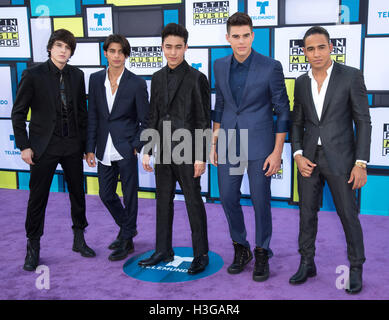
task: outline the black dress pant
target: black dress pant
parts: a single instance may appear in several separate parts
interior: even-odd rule
[[[114,219],[116,223],[120,228],[120,239],[130,239],[135,236],[137,224],[138,202],[138,164],[136,155],[131,155],[131,159],[124,159],[111,162],[111,166],[104,165],[98,162],[98,170],[99,194],[102,201]],[[116,192],[119,175],[122,183],[122,188],[124,207]]]
[[[319,146],[316,152],[314,161],[317,165],[314,169],[311,177],[304,177],[298,172],[298,186],[300,201],[300,219],[299,244],[299,251],[302,256],[310,259],[314,257],[315,253],[315,241],[317,232],[318,222],[317,212],[319,211],[323,187],[326,180],[332,195],[337,213],[341,221],[345,234],[347,245],[347,253],[351,266],[359,266],[363,264],[365,260],[364,250],[363,235],[358,215],[358,209],[355,190],[352,190],[352,183],[348,184],[350,174],[338,176],[331,173],[323,149]]]
[[[192,235],[192,241],[193,253],[195,257],[208,253],[208,247],[207,224],[206,213],[201,194],[200,177],[194,178],[194,164],[155,164],[156,190],[156,204],[157,208],[156,231],[156,252],[167,253],[172,252],[172,231],[174,211],[174,204],[173,202],[175,194],[176,182],[178,181],[183,192],[189,219]]]
[[[32,239],[39,239],[43,234],[45,213],[52,181],[57,165],[61,164],[68,187],[71,206],[71,216],[73,224],[72,228],[84,229],[88,225],[85,212],[85,197],[83,173],[83,168],[81,146],[75,139],[61,138],[56,137],[48,147],[45,152],[38,160],[33,159],[34,165],[30,165],[30,172],[31,170],[29,185],[30,190],[25,227],[26,229],[27,238]]]

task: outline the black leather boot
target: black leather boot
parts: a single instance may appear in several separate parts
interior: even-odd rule
[[[195,257],[194,258],[189,269],[188,270],[188,274],[197,274],[204,271],[206,267],[209,263],[209,257],[207,253],[206,255],[202,255]]]
[[[84,230],[76,228],[73,228],[74,236],[73,246],[72,250],[75,252],[79,252],[83,257],[95,257],[96,253],[89,247],[87,245],[84,238]]]
[[[350,267],[349,276],[349,288],[344,290],[348,293],[351,294],[355,294],[359,293],[362,289],[362,270],[363,270],[362,266],[356,266],[354,267]]]
[[[132,238],[126,240],[122,239],[120,241],[118,248],[114,250],[108,258],[111,261],[116,261],[125,259],[128,255],[134,251],[134,246]]]
[[[40,239],[36,240],[28,239],[27,242],[27,251],[24,264],[23,269],[27,271],[35,271],[39,263],[40,247]]]
[[[255,264],[253,274],[253,280],[256,281],[261,282],[267,280],[269,277],[269,273],[268,252],[266,249],[260,248],[255,248],[254,251],[255,260]]]
[[[305,282],[309,278],[307,277],[312,277],[316,276],[316,267],[313,258],[312,259],[308,259],[303,257],[301,257],[299,268],[296,274],[295,274],[289,279],[289,283],[292,284],[301,284]]]
[[[118,234],[116,239],[110,244],[108,248],[111,250],[115,250],[119,248],[121,235],[122,233],[122,231],[121,228]],[[135,231],[134,237],[138,234],[138,233],[139,232]]]
[[[234,250],[235,251],[234,260],[232,264],[228,267],[227,272],[231,274],[237,274],[243,271],[244,267],[251,261],[253,257],[249,247],[246,247],[236,242],[233,242]]]

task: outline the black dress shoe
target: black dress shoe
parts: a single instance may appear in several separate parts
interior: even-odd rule
[[[120,244],[120,240],[122,231],[120,230],[118,235],[116,239],[109,245],[108,249],[113,250],[118,249],[118,248]],[[136,230],[135,233],[133,237],[135,237],[138,233]]]
[[[79,252],[83,257],[94,257],[97,255],[96,254],[93,249],[90,248],[86,243],[84,237],[84,230],[76,228],[73,229],[74,235],[73,248],[71,249],[75,252]]]
[[[260,282],[265,281],[269,278],[269,273],[268,252],[266,249],[260,248],[255,248],[254,251],[255,260],[255,264],[253,274],[253,280],[256,281]]]
[[[120,240],[120,243],[117,249],[112,252],[108,259],[111,261],[116,261],[125,259],[128,255],[134,251],[134,246],[132,238],[131,239],[123,240],[125,239]]]
[[[359,293],[362,289],[362,266],[358,266],[360,267],[350,267],[349,276],[349,289],[345,289],[345,291],[349,294],[355,294]]]
[[[171,252],[168,254],[163,253],[159,252],[154,252],[151,257],[147,259],[141,260],[138,263],[138,265],[143,267],[156,265],[161,262],[170,262],[174,260],[174,252]]]
[[[202,256],[195,257],[192,262],[190,267],[188,270],[188,274],[192,274],[193,275],[201,272],[205,270],[206,267],[209,263],[209,259],[208,255],[200,255]]]
[[[27,271],[35,271],[39,263],[40,247],[40,241],[38,240],[29,240],[31,239],[27,240],[27,251],[24,264],[23,269]]]
[[[243,271],[244,267],[251,261],[253,257],[249,247],[246,247],[236,242],[233,242],[234,250],[235,251],[234,260],[232,264],[228,267],[227,272],[231,274],[237,274]]]
[[[301,258],[300,264],[297,273],[292,276],[289,280],[290,285],[291,284],[301,284],[305,282],[309,278],[307,277],[312,277],[316,276],[316,267],[313,259],[309,259]]]

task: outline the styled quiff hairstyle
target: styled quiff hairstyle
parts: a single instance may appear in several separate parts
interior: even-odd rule
[[[249,26],[251,31],[253,30],[253,25],[252,20],[249,15],[246,14],[241,12],[236,12],[228,18],[227,23],[227,33],[231,32],[230,31],[231,26]]]

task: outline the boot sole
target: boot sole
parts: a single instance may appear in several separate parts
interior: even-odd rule
[[[261,282],[265,281],[269,278],[269,274],[265,276],[253,276],[253,280],[257,282]]]
[[[308,274],[306,279],[303,281],[293,281],[289,280],[289,283],[293,285],[297,285],[305,283],[308,279],[309,278],[315,277],[318,274],[316,272]]]
[[[250,256],[252,257],[245,262],[240,270],[236,270],[232,269],[234,270],[227,269],[227,272],[230,274],[238,274],[242,272],[246,266],[253,258],[253,256]]]
[[[31,271],[29,272],[34,271],[35,271],[37,267],[33,267],[23,266],[23,269],[26,271]]]

